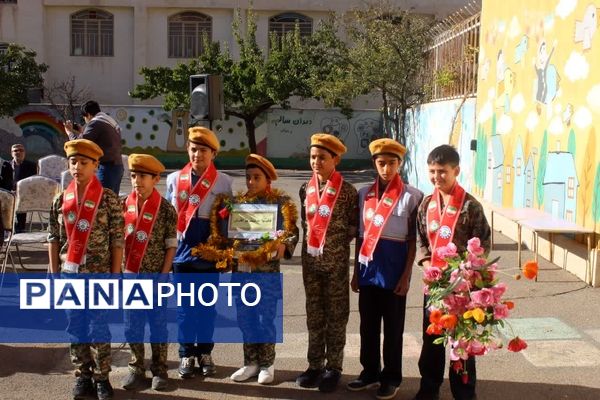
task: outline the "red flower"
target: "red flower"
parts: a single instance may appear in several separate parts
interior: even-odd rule
[[[440,335],[442,332],[442,327],[433,323],[429,325],[426,331],[427,334],[430,335]]]
[[[223,207],[218,213],[221,219],[226,219],[229,215],[229,209],[227,207]]]
[[[466,385],[468,382],[468,373],[466,372],[464,372],[461,377],[462,381],[462,383]]]
[[[450,330],[455,328],[458,322],[458,317],[457,319],[456,315],[451,314],[447,314],[445,315],[444,315],[440,318],[439,323],[440,324],[446,329]]]
[[[458,374],[459,373],[463,370],[463,365],[461,360],[456,360],[458,361],[452,361],[452,368],[454,372]]]
[[[517,336],[509,342],[508,346],[508,350],[514,352],[518,352],[527,348],[527,343],[523,340]]]
[[[440,321],[441,316],[442,318],[442,311],[438,309],[435,309],[430,312],[429,320],[431,324],[438,324]]]

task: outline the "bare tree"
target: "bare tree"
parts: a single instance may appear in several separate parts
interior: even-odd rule
[[[87,86],[82,88],[77,87],[76,83],[76,79],[74,75],[71,75],[64,80],[55,82],[51,85],[45,88],[45,96],[50,103],[52,108],[60,115],[63,121],[70,120],[74,121],[76,116],[75,109],[84,101],[91,98],[91,92]]]

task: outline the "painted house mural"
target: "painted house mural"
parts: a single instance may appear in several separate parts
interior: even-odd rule
[[[514,175],[513,207],[517,208],[526,207],[525,201],[525,197],[526,179],[524,159],[523,154],[523,150],[520,138],[519,138],[513,161]]]
[[[550,152],[548,155],[548,164],[544,178],[544,210],[552,215],[553,217],[560,218],[573,222],[576,214],[577,202],[577,193],[579,185],[576,173],[574,159],[572,154],[567,152]]]
[[[598,32],[600,0],[507,0],[500,2],[484,0],[482,9],[479,60],[478,89],[475,130],[478,141],[473,191],[496,204],[507,207],[518,206],[533,207],[551,212],[554,216],[572,221],[597,230],[600,218],[600,141],[595,127],[600,123],[600,36]],[[477,170],[486,163],[487,174],[483,176]]]

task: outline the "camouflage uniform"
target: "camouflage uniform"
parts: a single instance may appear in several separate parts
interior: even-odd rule
[[[150,369],[154,376],[167,374],[167,359],[168,343],[158,343],[154,336],[167,337],[167,309],[164,307],[160,309],[148,310],[125,310],[125,334],[128,339],[131,352],[131,359],[128,366],[132,372],[138,374],[145,374],[144,360],[145,354],[143,342],[131,343],[130,338],[143,336],[146,319],[150,327],[150,338],[152,354]],[[177,215],[175,209],[166,199],[162,198],[158,212],[140,268],[139,274],[161,273],[164,261],[165,253],[168,249],[177,247],[176,227],[177,221]],[[126,197],[122,197],[123,211],[126,211]]]
[[[307,253],[307,228],[305,204],[307,182],[300,187],[301,214],[303,231],[302,253],[301,251],[303,276],[306,298],[307,325],[309,337],[307,357],[310,369],[329,369],[342,370],[343,357],[346,335],[346,327],[349,315],[349,272],[350,242],[355,237],[358,224],[358,198],[356,189],[349,183],[344,180],[330,219],[322,256],[314,257]],[[321,194],[326,183],[319,183],[319,190]]]
[[[468,240],[477,236],[481,242],[481,246],[489,251],[491,240],[491,230],[484,213],[483,207],[471,194],[467,193],[458,217],[452,242],[456,245],[459,253],[465,252]],[[424,307],[423,318],[423,345],[419,361],[419,368],[421,375],[421,391],[426,393],[437,392],[443,382],[445,359],[445,350],[444,346],[432,343],[438,336],[426,334],[426,330],[429,323],[429,311]],[[427,211],[432,195],[425,197],[419,208],[417,220],[417,263],[420,265],[431,258],[431,245],[429,241],[427,223]],[[470,357],[466,363],[466,369],[468,373],[468,382],[464,384],[460,375],[455,372],[450,367],[449,376],[452,393],[455,399],[472,399],[475,395],[476,371],[474,357]],[[427,303],[426,296],[423,304]],[[444,205],[440,204],[443,210]]]
[[[110,336],[105,311],[97,310],[92,313],[75,310],[68,310],[67,314],[68,322],[67,332],[78,342],[70,345],[71,360],[76,368],[76,376],[93,376],[97,381],[106,380],[111,369],[111,359]],[[85,261],[79,267],[79,273],[110,273],[112,261],[112,248],[124,247],[124,224],[122,210],[118,197],[110,190],[104,189],[103,193],[90,234],[87,246]],[[54,199],[49,217],[48,242],[59,242],[59,253],[61,262],[65,262],[68,249],[67,237],[62,214],[63,192]],[[95,339],[95,343],[85,343],[85,336],[90,336]],[[95,351],[95,358],[92,354],[92,347]],[[96,341],[101,338],[101,342]]]

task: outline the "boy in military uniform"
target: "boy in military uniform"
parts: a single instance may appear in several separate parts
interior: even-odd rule
[[[160,175],[165,169],[161,162],[151,155],[141,154],[130,154],[128,161],[133,192],[122,199],[122,203],[125,223],[125,253],[124,272],[134,274],[169,274],[177,245],[176,229],[177,214],[173,206],[166,200],[161,197],[155,186],[160,180]],[[164,390],[167,386],[167,357],[168,343],[157,342],[158,338],[167,338],[167,322],[166,307],[150,310],[125,310],[125,334],[131,350],[131,356],[128,373],[122,381],[123,388],[130,391],[139,387],[144,379],[144,347],[143,338],[145,321],[149,321],[152,355],[150,369],[153,375],[151,388],[155,390]]]
[[[216,263],[192,255],[192,249],[201,243],[205,243],[210,233],[209,214],[216,196],[222,193],[232,195],[232,179],[227,175],[217,170],[213,162],[220,148],[219,141],[214,132],[204,127],[193,127],[189,129],[187,149],[190,162],[181,170],[171,175],[167,182],[167,199],[171,201],[178,213],[177,230],[178,244],[173,263],[173,273],[217,273]],[[179,351],[180,361],[178,372],[181,378],[190,378],[194,376],[195,360],[197,358],[203,376],[214,375],[216,369],[211,355],[214,345],[211,339],[216,315],[215,307],[178,307],[178,317],[180,347]],[[195,340],[188,340],[193,335]]]
[[[307,357],[309,365],[308,369],[295,380],[300,387],[312,388],[317,387],[323,392],[331,392],[335,390],[341,376],[347,324],[349,315],[349,269],[350,243],[356,234],[358,222],[357,191],[351,184],[345,181],[336,169],[341,157],[346,151],[345,145],[333,135],[318,133],[311,136],[310,155],[310,166],[314,173],[309,182],[304,183],[300,188],[301,214],[304,237],[301,254],[306,301],[307,323],[309,338]]]
[[[373,184],[359,190],[360,224],[356,247],[355,268],[351,283],[352,290],[359,293],[360,333],[361,342],[360,359],[363,369],[359,377],[347,385],[348,390],[355,391],[378,387],[376,395],[377,399],[390,399],[396,396],[402,379],[402,352],[407,292],[409,288],[411,273],[416,251],[416,226],[417,210],[423,196],[419,190],[403,182],[398,172],[407,149],[393,139],[382,138],[370,143],[369,148],[378,174]],[[380,359],[380,337],[382,320],[384,325],[383,350],[383,370]]]
[[[68,159],[69,170],[74,179],[63,193],[56,197],[50,210],[49,225],[49,264],[52,273],[76,274],[81,273],[120,273],[123,254],[124,238],[124,228],[122,211],[118,197],[109,189],[103,188],[95,174],[102,151],[94,142],[84,139],[65,142],[64,148]],[[68,325],[67,330],[72,339],[70,350],[71,358],[75,368],[76,381],[73,390],[73,399],[82,399],[95,392],[100,400],[113,398],[113,390],[109,380],[111,358],[110,335],[105,310],[96,310],[92,313],[82,310],[67,310]],[[83,246],[69,246],[74,242],[81,242]]]
[[[490,249],[491,231],[481,204],[458,184],[457,179],[460,172],[460,155],[451,145],[441,145],[432,150],[427,158],[429,178],[434,187],[433,194],[425,197],[419,208],[417,223],[417,263],[424,268],[444,265],[436,254],[436,249],[445,246],[451,242],[457,246],[458,253],[465,253],[468,240],[474,237],[479,237],[483,248]],[[426,334],[426,329],[429,323],[429,311],[425,306],[423,316],[423,343],[419,363],[419,369],[421,376],[420,388],[414,399],[419,400],[439,399],[439,389],[443,381],[445,365],[445,346],[432,343],[438,336]],[[450,367],[449,374],[451,390],[455,400],[470,400],[476,398],[475,389],[476,379],[475,358],[471,357],[465,362],[468,379],[464,384],[461,375]],[[423,304],[427,305],[427,295]]]

